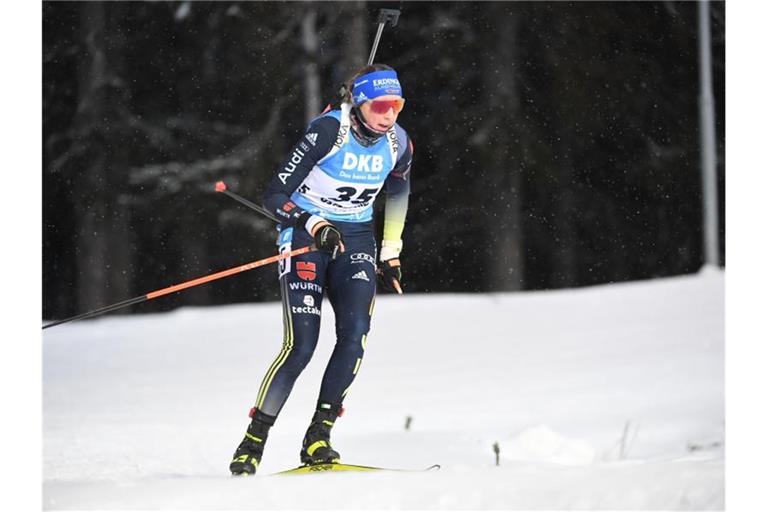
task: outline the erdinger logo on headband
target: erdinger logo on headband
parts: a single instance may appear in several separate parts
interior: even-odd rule
[[[377,79],[373,80],[373,84],[375,88],[395,87],[399,89],[400,85],[398,78],[386,78],[384,79]]]
[[[356,80],[353,85],[353,99],[355,104],[359,105],[367,101],[372,100],[380,96],[391,95],[403,96],[402,87],[394,70],[379,70],[363,75]]]

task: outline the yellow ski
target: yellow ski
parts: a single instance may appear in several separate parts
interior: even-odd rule
[[[420,472],[440,469],[440,465],[436,464],[424,469],[410,469],[388,468],[369,466],[344,464],[338,463],[331,463],[327,464],[319,464],[302,466],[274,473],[274,475],[281,475],[304,474],[320,472],[344,471],[361,472],[386,471],[411,472]]]

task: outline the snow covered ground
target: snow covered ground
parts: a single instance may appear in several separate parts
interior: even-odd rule
[[[441,471],[425,473],[353,473],[271,477],[267,474],[297,465],[301,439],[314,407],[319,382],[333,342],[333,311],[326,303],[321,343],[271,433],[258,477],[230,478],[227,466],[248,422],[247,413],[257,393],[261,377],[279,350],[282,325],[278,303],[183,309],[164,314],[108,317],[64,325],[43,332],[43,506],[48,509],[716,509],[724,508],[724,273],[711,269],[697,275],[563,291],[481,295],[380,296],[362,370],[345,403],[347,413],[337,422],[333,439],[345,462],[411,468],[442,464]],[[501,463],[496,467],[492,445],[499,442]],[[407,416],[413,417],[409,432],[404,427]]]

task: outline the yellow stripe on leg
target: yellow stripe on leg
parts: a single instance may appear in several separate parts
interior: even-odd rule
[[[287,281],[283,279],[283,308],[284,336],[283,345],[281,351],[270,367],[261,385],[256,404],[256,409],[261,409],[267,393],[273,379],[275,375],[285,362],[292,351],[294,338],[292,319],[290,308],[288,290],[286,285]]]

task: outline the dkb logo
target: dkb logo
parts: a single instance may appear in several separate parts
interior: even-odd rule
[[[346,152],[344,156],[343,169],[348,170],[355,170],[361,172],[381,172],[383,169],[383,157],[379,155],[361,155],[359,156],[353,153]]]

